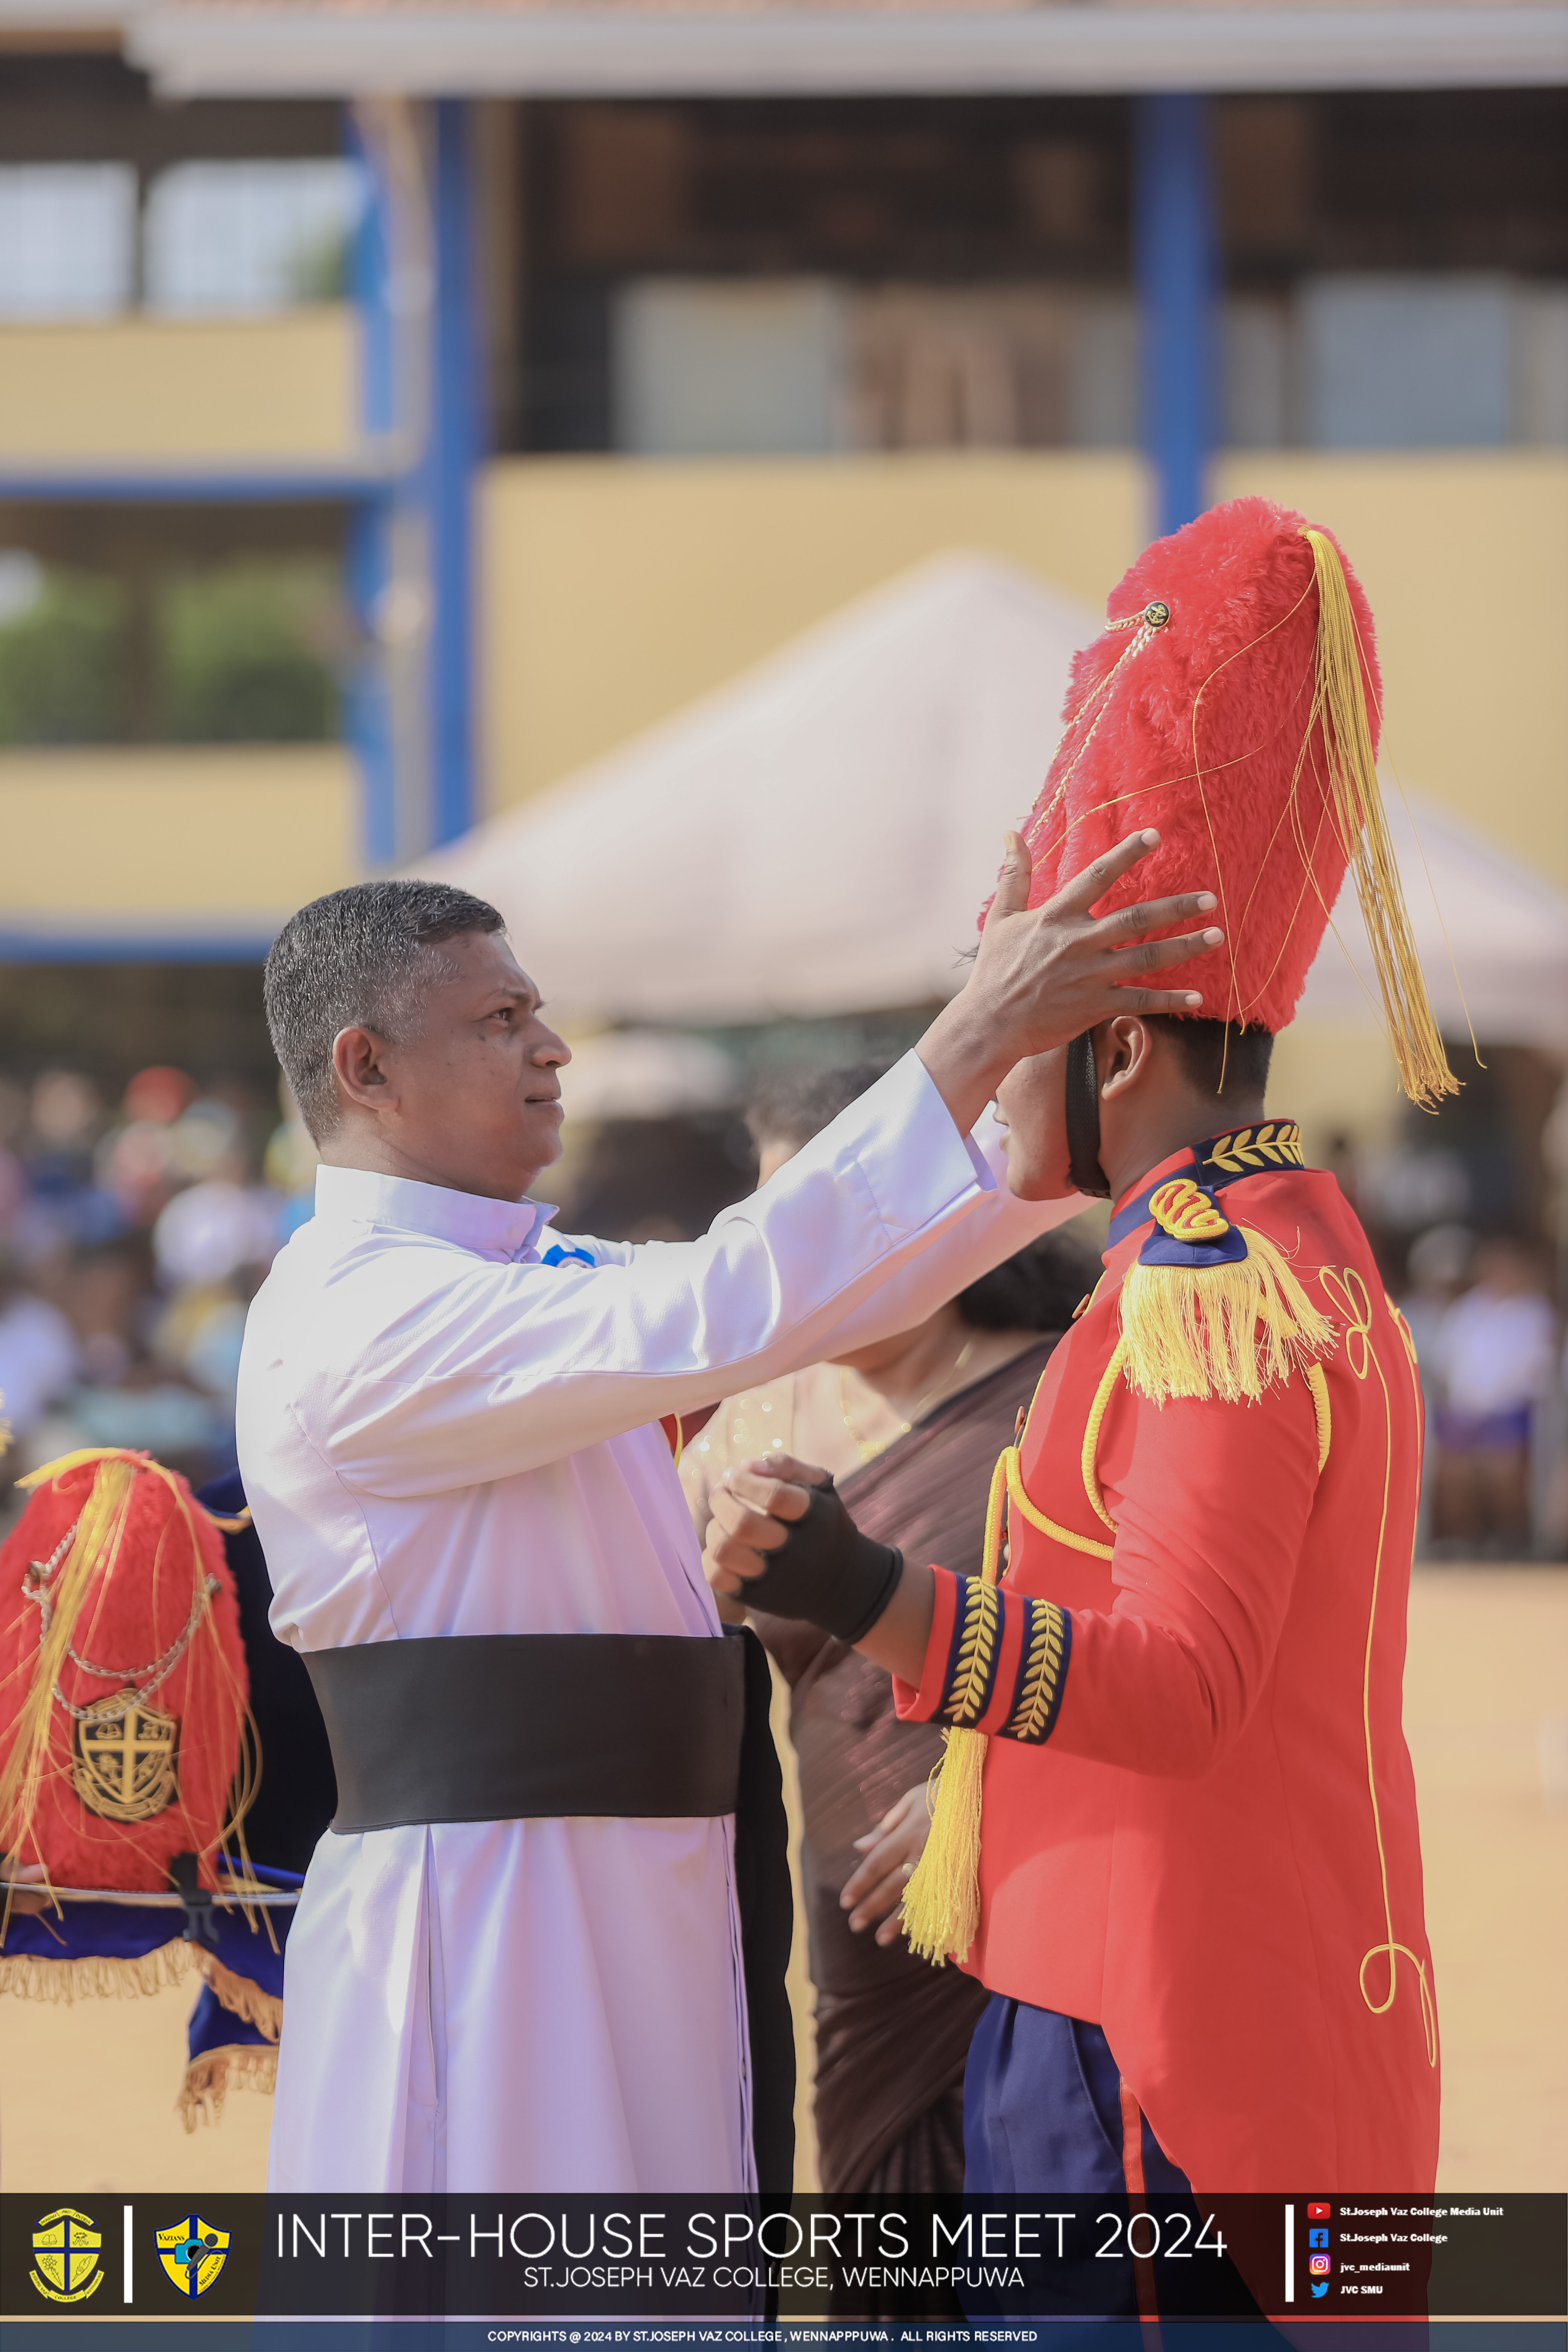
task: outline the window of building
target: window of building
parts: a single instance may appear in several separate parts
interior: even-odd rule
[[[13,545],[0,544],[0,747],[125,742],[276,742],[331,740],[339,733],[342,686],[360,653],[343,599],[340,555],[328,529],[279,530],[279,545],[245,544],[243,529],[226,528],[222,513],[184,510],[163,531],[116,527],[114,511],[47,509],[0,516],[0,530],[16,532]]]
[[[0,165],[0,318],[10,320],[66,320],[109,316],[125,308],[132,295],[136,228],[136,178],[131,167],[114,163],[41,163]]]
[[[347,159],[307,159],[267,162],[187,162],[165,169],[152,182],[142,222],[145,303],[153,310],[174,314],[256,313],[341,296],[345,291],[349,246],[364,201],[361,173]]]
[[[955,286],[892,283],[868,289],[835,280],[631,278],[616,290],[610,352],[615,446],[635,455],[754,455],[951,447],[1127,446],[1136,440],[1137,315],[1131,296],[1025,283]]]
[[[23,549],[0,554],[0,745],[112,741],[122,728],[128,602],[122,583],[103,575],[42,564]]]
[[[1315,446],[1348,448],[1495,446],[1511,438],[1510,361],[1511,288],[1502,277],[1444,273],[1428,277],[1366,271],[1307,279],[1297,296],[1304,437]]]
[[[1138,440],[1138,331],[1129,238],[1134,115],[1126,100],[794,100],[525,107],[520,205],[521,398],[521,446],[684,456],[954,446],[1127,447]],[[1221,246],[1215,438],[1230,447],[1473,447],[1568,441],[1568,93],[1535,91],[1226,98],[1214,104],[1215,187]]]
[[[1304,446],[1358,449],[1561,445],[1568,440],[1568,284],[1533,283],[1494,273],[1360,271],[1303,276],[1288,297],[1235,296],[1225,304],[1222,338],[1223,443],[1233,447]]]
[[[529,107],[523,113],[521,437],[530,449],[618,448],[644,455],[751,455],[946,446],[1119,446],[1135,436],[1135,339],[1128,270],[1126,198],[1130,110],[1124,100],[784,100]]]
[[[1568,93],[1541,90],[1345,94],[1226,99],[1215,106],[1216,183],[1225,264],[1222,438],[1231,446],[1358,448],[1473,447],[1568,441]]]
[[[28,42],[0,48],[0,320],[102,319],[145,304],[170,314],[261,311],[338,295],[344,289],[343,257],[362,205],[360,179],[345,154],[344,109],[333,100],[219,99],[173,105],[155,97],[146,76],[95,44],[52,52]]]
[[[663,456],[765,454],[819,451],[844,446],[847,426],[845,406],[845,304],[839,289],[822,280],[633,278],[616,289],[612,317],[613,406],[616,446],[634,454]]]

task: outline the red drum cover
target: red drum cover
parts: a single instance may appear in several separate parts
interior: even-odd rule
[[[68,1457],[41,1474],[22,1519],[0,1551],[0,1853],[45,1865],[56,1885],[164,1891],[171,1860],[184,1851],[199,1855],[201,1883],[215,1885],[216,1851],[232,1824],[249,1692],[236,1596],[219,1530],[180,1476],[142,1454],[98,1452]]]

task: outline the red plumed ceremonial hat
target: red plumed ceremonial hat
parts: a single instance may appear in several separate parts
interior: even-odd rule
[[[1062,738],[1024,834],[1035,865],[1029,903],[1038,905],[1137,827],[1157,828],[1160,846],[1115,886],[1095,911],[1173,893],[1214,890],[1226,942],[1212,955],[1161,974],[1160,985],[1201,992],[1200,1016],[1278,1031],[1290,1021],[1349,866],[1377,964],[1388,1032],[1407,1092],[1422,1102],[1454,1087],[1420,976],[1375,775],[1382,699],[1372,612],[1332,534],[1263,498],[1244,498],[1214,509],[1142,553],[1108,600],[1108,628],[1074,661]]]
[[[26,1481],[35,1490],[0,1558],[0,1853],[45,1865],[55,1886],[167,1892],[173,1858],[194,1852],[202,1885],[216,1886],[217,1853],[244,1801],[240,1775],[248,1691],[236,1594],[217,1525],[195,1499],[184,1478],[138,1454],[98,1451],[68,1456]]]

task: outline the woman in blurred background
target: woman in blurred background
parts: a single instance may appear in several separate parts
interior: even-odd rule
[[[925,1780],[942,1752],[938,1728],[897,1721],[889,1675],[844,1644],[804,1623],[753,1614],[752,1621],[792,1688],[790,1727],[799,1766],[805,1827],[802,1864],[816,2026],[815,2109],[821,2189],[831,2193],[909,2193],[963,2189],[963,2075],[971,2033],[986,1996],[968,1977],[913,1958],[901,1940],[897,1906],[926,1835]],[[829,1468],[864,1532],[913,1554],[978,1573],[988,1487],[994,1463],[1096,1268],[1085,1250],[1055,1234],[994,1270],[912,1331],[725,1401],[685,1453],[681,1473],[700,1537],[708,1525],[708,1494],[730,1465],[777,1449]],[[763,1181],[879,1076],[885,1065],[868,1063],[781,1082],[760,1096],[749,1116]]]
[[[1544,1270],[1534,1249],[1503,1235],[1481,1243],[1475,1255],[1472,1284],[1444,1312],[1430,1352],[1438,1391],[1436,1432],[1437,1454],[1432,1532],[1435,1545],[1450,1556],[1529,1559],[1533,1549],[1530,1466],[1533,1413],[1552,1393],[1559,1337]]]

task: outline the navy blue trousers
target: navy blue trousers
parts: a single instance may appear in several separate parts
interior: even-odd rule
[[[1188,2179],[1165,2155],[1123,2084],[1103,2030],[1097,2025],[994,1994],[974,2029],[964,2083],[965,2190],[973,2194],[1061,2192],[1127,2194],[1139,2188],[1156,2193],[1190,2194]],[[1127,2176],[1142,2157],[1142,2182]]]
[[[1184,2200],[1194,2231],[1199,2221],[1186,2175],[1163,2151],[1123,2079],[1100,2026],[994,1994],[975,2027],[964,2084],[965,2189],[967,2196],[1077,2195],[1137,2201],[1143,2196]],[[1157,2283],[1129,2258],[1105,2259],[1094,2253],[1091,2231],[1075,2257],[1051,2264],[1029,2289],[973,2288],[964,2290],[964,2311],[973,2319],[999,2316],[1087,2320],[1183,2315],[1183,2305],[1212,2316],[1260,2318],[1257,2305],[1230,2262],[1170,2263]],[[1074,2327],[1053,2340],[1056,2352],[1098,2343]]]

